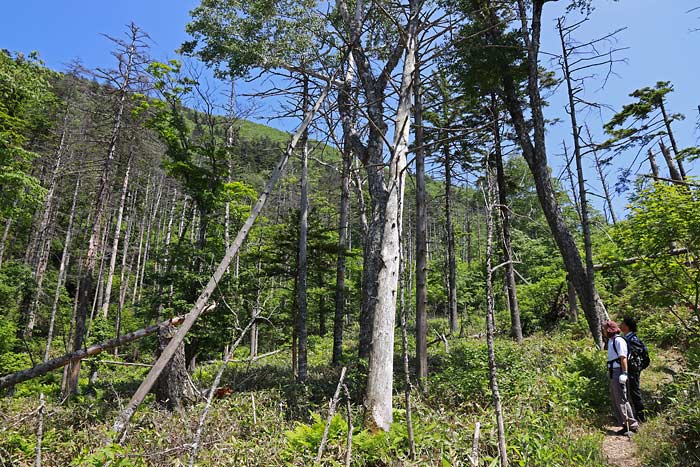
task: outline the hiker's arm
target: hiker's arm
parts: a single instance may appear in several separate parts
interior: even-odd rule
[[[628,370],[627,357],[623,356],[620,356],[620,364],[621,368],[624,373],[627,373]]]

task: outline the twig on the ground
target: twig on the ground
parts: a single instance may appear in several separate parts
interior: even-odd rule
[[[318,450],[316,458],[316,463],[320,462],[327,440],[330,427],[336,408],[345,376],[347,368],[343,366],[337,387],[329,406],[329,412],[323,434]]]
[[[345,463],[346,467],[351,467],[352,451],[353,432],[352,417],[351,406],[349,390],[345,384],[342,385],[344,390],[346,401],[347,423],[348,427],[346,456]]]
[[[40,404],[38,410],[38,422],[36,435],[37,439],[36,450],[35,467],[41,467],[42,459],[42,451],[43,429],[45,403],[43,391],[40,395]]]
[[[478,467],[479,463],[479,449],[480,427],[480,422],[476,422],[475,424],[473,442],[472,446],[472,450],[470,458],[471,466],[474,467]]]

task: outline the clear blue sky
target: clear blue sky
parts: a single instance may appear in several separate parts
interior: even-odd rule
[[[173,52],[187,37],[184,30],[189,10],[198,4],[197,0],[11,0],[5,2],[0,20],[0,47],[15,51],[38,51],[49,67],[61,70],[74,58],[80,58],[87,67],[111,65],[110,43],[99,34],[121,35],[126,24],[133,21],[150,34],[153,40],[152,55],[160,60],[174,56]],[[700,12],[686,13],[692,7],[700,5],[700,1],[690,0],[661,1],[657,0],[597,0],[593,19],[578,37],[582,40],[593,38],[623,26],[629,27],[620,36],[619,46],[631,48],[623,53],[629,63],[618,65],[615,70],[618,76],[612,77],[605,89],[589,94],[589,98],[619,108],[630,99],[626,96],[636,88],[651,85],[660,80],[671,80],[677,89],[669,98],[671,111],[685,113],[688,119],[676,125],[680,146],[694,145],[699,137],[696,127],[700,97],[698,90],[699,73],[700,32],[690,32],[694,28],[700,28]],[[561,140],[571,140],[566,118],[562,110],[566,97],[562,88],[550,99],[551,107],[546,111],[549,118],[559,117],[563,120],[548,131],[548,148],[551,164],[558,174],[561,167]],[[561,14],[565,1],[546,3],[543,33],[543,51],[558,53],[559,47],[554,28],[556,17]],[[594,130],[601,128],[600,117],[588,116],[589,123]],[[617,167],[629,166],[631,155],[615,162]],[[617,210],[622,211],[625,202],[624,195],[616,199]],[[243,86],[242,92],[252,91],[255,83]],[[590,171],[591,189],[599,187]],[[271,113],[263,107],[261,113]]]

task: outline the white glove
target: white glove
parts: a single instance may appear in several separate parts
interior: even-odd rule
[[[625,384],[627,383],[628,377],[627,373],[622,373],[619,377],[619,383],[624,385]]]

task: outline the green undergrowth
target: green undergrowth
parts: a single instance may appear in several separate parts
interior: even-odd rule
[[[173,412],[164,411],[148,399],[136,414],[125,443],[108,444],[110,424],[148,369],[96,363],[99,377],[93,385],[83,380],[83,395],[61,404],[57,396],[58,376],[37,386],[30,382],[17,387],[18,397],[0,399],[0,465],[33,465],[36,445],[36,410],[39,390],[48,395],[43,444],[44,466],[152,466],[186,464],[204,402]],[[510,462],[516,466],[605,466],[601,450],[603,433],[600,428],[608,412],[607,386],[603,352],[595,351],[589,339],[572,337],[577,333],[569,331],[530,337],[520,346],[505,338],[498,338],[496,347],[500,390],[503,403]],[[355,350],[347,348],[348,384],[353,431],[352,458],[354,466],[385,466],[418,465],[468,466],[475,423],[481,423],[480,466],[497,464],[497,441],[491,392],[488,383],[487,351],[483,339],[450,339],[449,354],[442,345],[431,347],[429,388],[425,395],[414,389],[412,396],[412,415],[417,457],[410,460],[401,359],[397,354],[394,422],[389,433],[374,434],[364,429],[361,403],[367,364],[351,357]],[[206,419],[197,466],[314,465],[327,417],[328,402],[337,384],[340,369],[327,366],[331,338],[313,338],[310,344],[310,373],[307,385],[294,384],[287,350],[250,364],[239,362],[227,366],[221,385],[233,388],[233,394],[215,401]],[[328,443],[320,465],[344,465],[348,431],[345,396],[330,426]],[[201,365],[192,377],[199,387],[208,388],[220,364],[216,361]],[[689,438],[697,434],[698,412],[686,408],[684,424]],[[681,389],[665,394],[664,404],[684,395]],[[244,359],[247,351],[242,348],[235,358]]]

